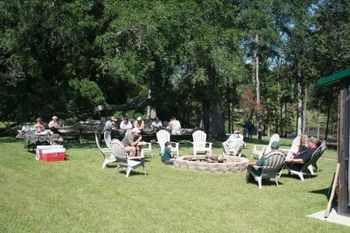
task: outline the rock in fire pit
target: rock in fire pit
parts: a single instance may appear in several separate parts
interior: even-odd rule
[[[244,158],[240,158],[235,156],[217,156],[214,155],[210,156],[184,156],[178,157],[175,161],[174,166],[176,167],[193,170],[204,171],[224,173],[230,172],[231,173],[240,172],[246,169],[246,164],[248,163],[248,159]]]

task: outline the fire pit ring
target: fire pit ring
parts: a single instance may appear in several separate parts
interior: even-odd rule
[[[245,158],[242,158],[234,156],[228,156],[224,155],[220,156],[216,156],[181,156],[176,159],[174,163],[174,166],[179,168],[192,170],[203,171],[222,173],[234,173],[244,171],[249,160]]]

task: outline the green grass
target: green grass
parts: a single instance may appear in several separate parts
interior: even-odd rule
[[[23,143],[8,139],[0,139],[0,232],[346,232],[350,230],[343,226],[327,223],[306,217],[306,215],[325,209],[327,202],[326,194],[335,168],[336,151],[328,150],[318,163],[321,171],[317,177],[306,179],[304,183],[295,177],[283,175],[280,180],[280,186],[276,187],[273,182],[265,184],[260,191],[256,184],[245,184],[245,173],[227,174],[211,173],[183,170],[161,164],[159,157],[149,158],[147,164],[148,176],[142,175],[142,169],[132,173],[129,178],[125,178],[125,172],[116,173],[115,167],[101,170],[101,157],[94,144],[74,145],[67,148],[69,159],[63,162],[48,163],[35,161],[34,154],[27,152],[23,147]],[[190,153],[191,145],[183,143],[180,147],[180,154]],[[220,143],[216,143],[215,153],[222,153]],[[251,145],[243,153],[250,156]],[[159,148],[154,145],[153,153],[158,154]],[[291,142],[286,140],[281,143],[286,146]]]

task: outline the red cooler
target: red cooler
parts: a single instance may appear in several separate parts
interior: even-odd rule
[[[65,148],[62,147],[64,146],[48,146],[46,147],[37,149],[36,158],[38,160],[42,160],[47,162],[54,161],[62,161],[65,159],[66,151],[65,153]]]

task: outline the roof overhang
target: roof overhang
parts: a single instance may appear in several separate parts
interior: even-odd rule
[[[350,68],[345,70],[344,70],[340,72],[327,76],[322,78],[317,81],[317,85],[320,86],[327,86],[340,82],[341,80],[348,79],[350,78]]]

